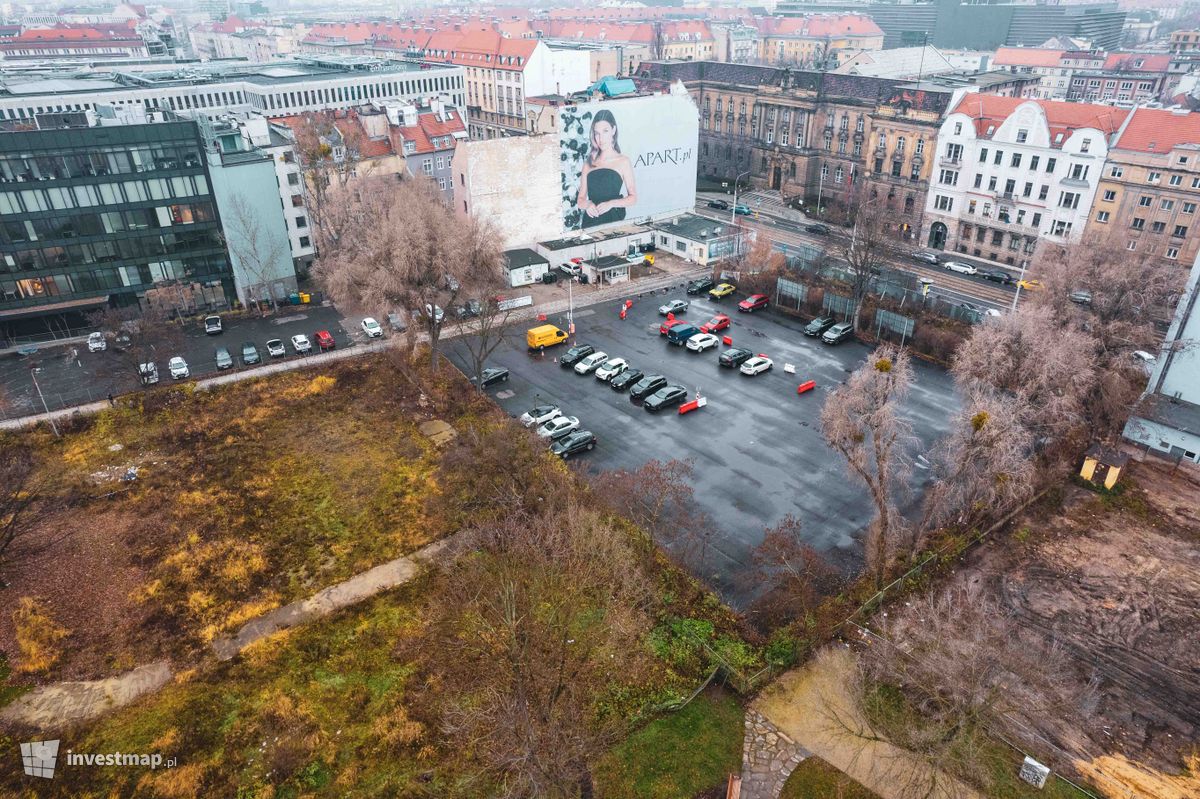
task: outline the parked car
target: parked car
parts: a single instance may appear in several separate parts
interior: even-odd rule
[[[394,311],[387,314],[387,322],[394,332],[401,333],[407,331],[407,324],[404,312],[400,311]]]
[[[276,357],[281,357],[286,355],[286,349],[283,341],[279,339],[270,339],[266,344],[268,355],[273,358]]]
[[[740,312],[752,312],[756,310],[763,309],[767,307],[769,303],[769,299],[767,295],[763,294],[752,294],[737,305]]]
[[[834,325],[827,330],[821,337],[823,342],[827,344],[837,344],[853,336],[853,324],[849,322],[843,322]]]
[[[186,361],[180,356],[173,356],[168,363],[169,373],[173,379],[181,379],[190,377],[190,370]]]
[[[436,324],[441,324],[444,319],[444,311],[440,306],[436,305],[426,304],[424,310],[427,319],[433,319]]]
[[[609,358],[595,370],[595,376],[598,380],[607,381],[624,371],[630,366],[624,358]]]
[[[690,281],[687,285],[686,292],[689,295],[698,295],[710,291],[715,285],[714,281],[710,278],[706,277]]]
[[[362,320],[360,325],[365,335],[369,338],[377,338],[383,336],[383,330],[379,323],[372,317],[367,317]]]
[[[607,354],[602,351],[597,351],[585,357],[574,365],[574,369],[577,374],[584,375],[590,374],[603,364],[608,358]]]
[[[837,323],[837,319],[831,316],[819,317],[814,319],[803,328],[803,333],[807,336],[816,337],[820,336]]]
[[[1092,292],[1085,290],[1077,290],[1070,293],[1069,298],[1073,303],[1084,305],[1090,305],[1092,302]]]
[[[723,314],[718,314],[700,327],[701,333],[713,333],[730,327],[731,322],[729,317]]]
[[[969,264],[958,261],[948,261],[942,264],[943,268],[956,273],[971,275],[975,275],[979,272],[977,268]]]
[[[120,351],[127,351],[132,345],[132,337],[129,331],[121,330],[114,335],[113,342],[113,346]]]
[[[551,452],[565,460],[572,455],[593,449],[597,440],[595,435],[590,431],[575,431],[555,442],[551,447]]]
[[[244,365],[258,364],[261,360],[256,345],[251,342],[245,342],[242,347],[242,358]]]
[[[1005,285],[1009,285],[1015,282],[1013,276],[1007,271],[1000,269],[984,269],[979,271],[979,275],[987,280]]]
[[[936,266],[940,261],[939,257],[936,253],[925,250],[912,253],[911,258],[918,263],[923,263]]]
[[[659,307],[658,311],[660,315],[676,314],[684,312],[688,309],[689,305],[688,301],[679,299],[675,299],[666,303]]]
[[[542,404],[532,408],[520,417],[521,424],[526,427],[538,426],[551,419],[562,415],[560,409],[557,405],[549,404]]]
[[[722,210],[730,210],[730,204],[728,201],[721,199],[713,199],[706,203],[707,207]]]
[[[659,328],[660,335],[668,335],[671,329],[677,326],[690,324],[686,320],[678,318],[663,321]]]
[[[629,368],[612,378],[609,382],[610,387],[616,391],[624,391],[628,389],[645,375],[642,371],[635,368]]]
[[[635,384],[633,386],[630,392],[631,399],[641,400],[654,393],[661,388],[665,387],[668,382],[666,378],[659,374],[654,374],[645,376]]]
[[[336,343],[332,335],[326,330],[320,330],[315,333],[314,338],[319,350],[324,351],[332,350],[336,347]]]
[[[311,344],[307,336],[303,334],[298,334],[291,337],[291,343],[294,350],[298,353],[306,353],[311,352]]]
[[[739,371],[744,375],[753,376],[769,371],[773,366],[773,360],[763,355],[757,355],[746,360],[740,367]]]
[[[102,351],[107,349],[107,341],[104,334],[100,332],[93,332],[88,337],[87,342],[88,352],[95,352]]]
[[[211,315],[204,318],[203,322],[206,335],[215,335],[223,332],[223,325],[220,316],[216,315]]]
[[[675,385],[670,385],[660,389],[645,399],[643,407],[647,412],[656,412],[665,408],[676,406],[686,399],[687,391],[683,386]]]
[[[455,308],[456,317],[460,320],[480,316],[482,312],[482,304],[477,300],[471,299]]]
[[[730,295],[736,291],[736,287],[734,285],[727,283],[721,283],[709,291],[711,297],[718,300]]]
[[[223,370],[232,368],[233,364],[233,360],[228,349],[224,347],[216,348],[214,356],[217,370]]]
[[[829,227],[820,223],[810,223],[805,225],[804,230],[810,234],[819,235],[827,235],[831,232]]]
[[[562,415],[549,419],[538,427],[536,433],[539,437],[556,440],[579,428],[580,422],[578,418],[574,416],[563,416]]]
[[[739,203],[733,207],[734,213],[738,215],[749,215],[753,213],[749,206]]]
[[[754,355],[753,351],[739,347],[733,347],[722,352],[718,357],[718,364],[724,367],[737,368],[748,359]]]
[[[582,268],[580,264],[569,262],[565,263],[559,264],[558,269],[565,274],[571,277],[577,277],[581,274]]]
[[[699,328],[691,324],[685,324],[672,327],[667,334],[667,342],[676,346],[684,346],[690,337],[700,334]]]
[[[150,362],[139,364],[139,373],[141,381],[144,385],[149,385],[159,383],[159,374],[155,363]]]
[[[485,388],[496,383],[507,382],[510,373],[508,369],[500,367],[490,367],[483,369],[481,384]],[[476,380],[473,376],[472,383]]]
[[[707,349],[715,347],[720,343],[720,339],[715,335],[708,333],[701,333],[689,338],[686,343],[686,348],[694,352],[702,352]]]
[[[583,344],[585,345],[577,345],[569,349],[560,359],[560,366],[565,367],[573,366],[585,357],[595,352],[595,348],[591,345]]]

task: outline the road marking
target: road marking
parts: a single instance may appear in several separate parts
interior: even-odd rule
[[[496,392],[495,397],[499,399],[505,400],[510,399],[515,396],[515,391],[508,389]]]
[[[290,316],[277,318],[272,320],[272,324],[277,325],[282,325],[294,322],[303,321],[308,318],[308,314],[298,314]]]

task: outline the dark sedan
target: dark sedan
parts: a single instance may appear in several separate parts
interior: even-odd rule
[[[494,367],[489,367],[482,370],[482,378],[480,382],[483,387],[487,387],[497,383],[507,382],[510,374],[508,368]],[[473,383],[477,378],[472,378]]]
[[[579,361],[595,352],[595,348],[591,345],[578,345],[571,348],[560,358],[559,362],[561,367],[569,367],[574,365]]]
[[[816,337],[820,336],[838,321],[833,317],[818,317],[810,322],[803,330],[804,334],[808,336]]]
[[[661,375],[655,374],[645,376],[632,387],[630,394],[631,398],[638,400],[644,399],[667,385],[667,379]]]
[[[662,409],[679,405],[686,399],[688,389],[678,385],[671,385],[660,389],[646,399],[643,406],[647,412],[656,412]]]
[[[1005,285],[1010,285],[1015,282],[1013,277],[1009,272],[999,269],[984,269],[979,271],[979,276],[987,280]]]
[[[725,367],[737,368],[748,359],[754,355],[753,351],[743,348],[735,347],[726,350],[719,355],[718,360],[719,365]]]
[[[555,441],[551,447],[551,452],[564,459],[574,454],[592,450],[596,443],[596,436],[590,431],[576,431]]]
[[[831,232],[829,227],[823,224],[817,223],[812,223],[805,225],[804,230],[810,234],[819,235],[827,235]]]
[[[728,201],[720,199],[715,199],[707,201],[707,207],[722,210],[729,210],[730,206]]]
[[[640,370],[634,368],[630,368],[610,380],[609,384],[612,389],[616,391],[626,391],[637,382],[644,377],[644,373]]]
[[[687,295],[697,295],[706,293],[710,290],[715,287],[714,281],[710,278],[705,277],[691,281],[687,284],[686,291]]]

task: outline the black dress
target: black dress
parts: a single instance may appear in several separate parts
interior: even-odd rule
[[[602,168],[589,171],[587,178],[587,198],[591,204],[595,205],[622,198],[623,179],[617,171],[610,168]],[[582,217],[582,227],[586,228],[618,222],[625,219],[626,211],[625,207],[615,207],[594,218],[585,212]]]

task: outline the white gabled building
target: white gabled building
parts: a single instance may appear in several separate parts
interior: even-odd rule
[[[1078,240],[1084,231],[1112,137],[1130,111],[1103,105],[970,94],[963,98],[941,124],[927,201],[921,240],[931,247],[1017,267],[1032,260],[1040,240],[1060,245]]]

